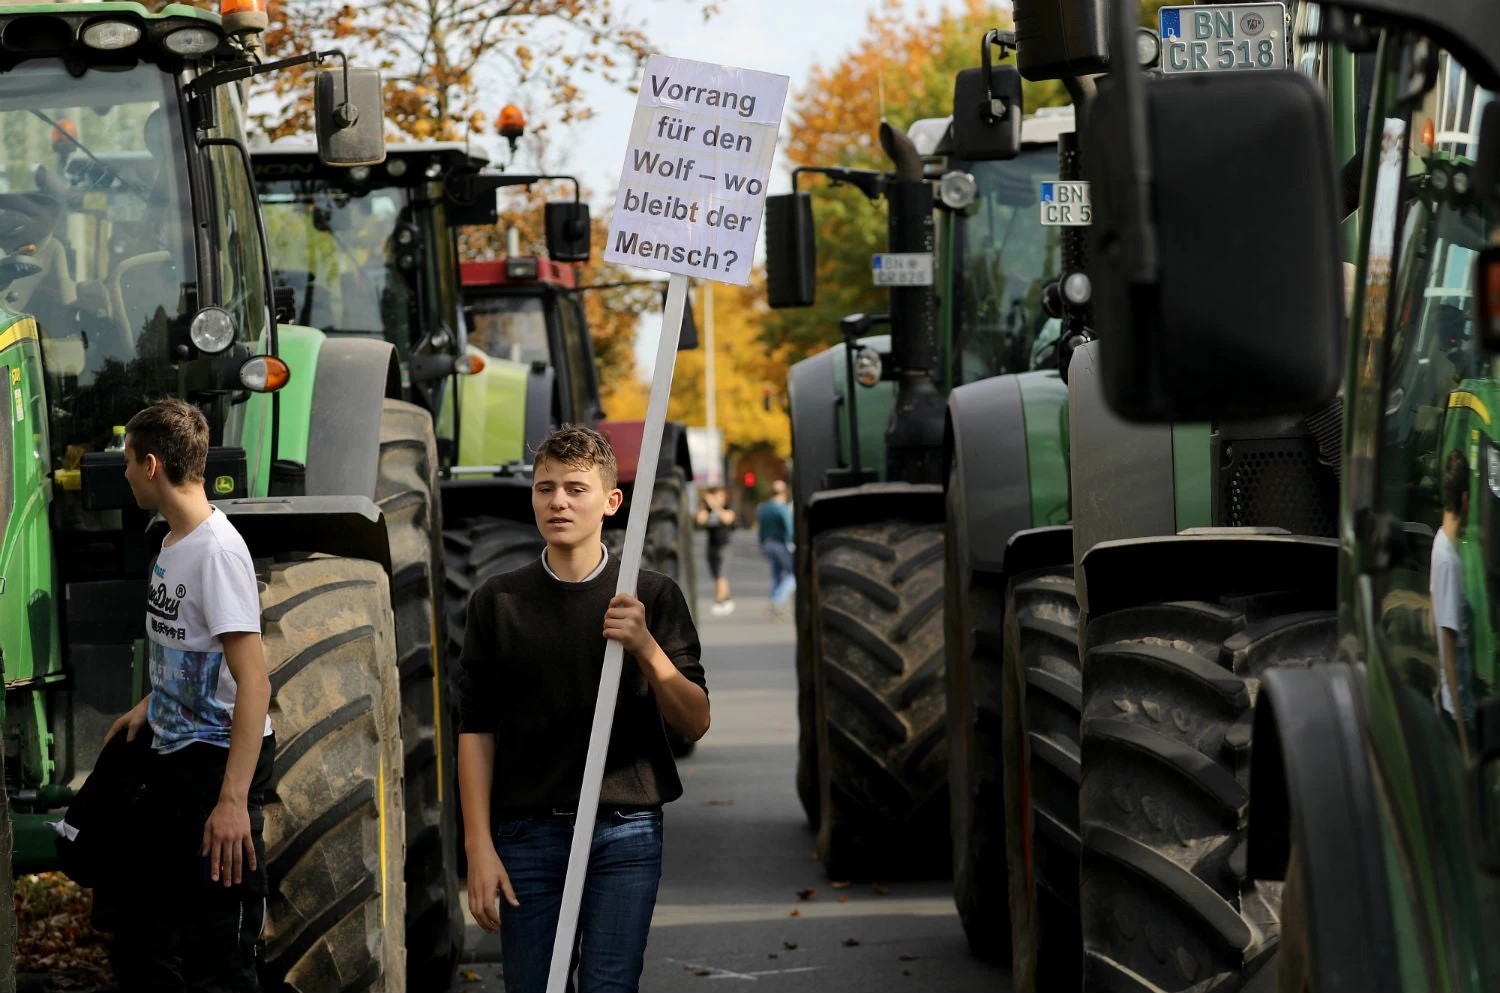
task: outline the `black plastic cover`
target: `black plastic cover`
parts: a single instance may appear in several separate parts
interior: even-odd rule
[[[1343,246],[1338,222],[1342,196],[1336,175],[1327,106],[1314,83],[1298,73],[1277,71],[1146,80],[1144,88],[1153,171],[1151,197],[1158,263],[1153,283],[1133,282],[1139,259],[1128,217],[1136,180],[1127,154],[1089,155],[1086,165],[1095,210],[1090,243],[1106,400],[1121,417],[1142,422],[1227,420],[1307,411],[1327,403],[1340,383],[1344,349]],[[1125,150],[1129,117],[1119,85],[1105,79],[1088,120],[1085,148]]]
[[[545,229],[548,252],[552,260],[560,262],[587,262],[591,255],[591,228],[588,203],[580,201],[546,202],[544,210]]]
[[[343,66],[335,69],[319,69],[315,82],[316,133],[319,157],[325,164],[345,166],[376,165],[385,159],[383,90],[380,73],[376,68]]]
[[[771,308],[803,307],[810,306],[815,302],[816,282],[816,256],[811,196],[804,191],[767,197],[765,217],[768,301]]]
[[[1000,65],[989,68],[989,84],[987,88],[983,67],[959,71],[955,78],[952,126],[953,153],[959,159],[972,162],[1006,160],[1018,155],[1021,142],[1021,123],[1024,111],[1021,76],[1015,65]],[[992,111],[992,99],[1002,101],[1005,106],[1005,116],[995,116]]]
[[[1108,72],[1108,0],[1013,0],[1013,11],[1017,49],[1017,62],[1021,75],[1028,80],[1037,81]]]

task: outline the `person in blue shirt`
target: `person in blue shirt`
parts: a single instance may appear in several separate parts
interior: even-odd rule
[[[786,483],[781,479],[772,483],[772,498],[761,504],[756,513],[759,541],[762,552],[770,563],[772,586],[770,601],[772,619],[784,619],[787,615],[786,602],[795,588],[794,569],[791,548],[793,541],[793,524]]]

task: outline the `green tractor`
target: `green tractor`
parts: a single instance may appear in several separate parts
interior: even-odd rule
[[[1500,32],[1477,4],[1344,0],[1286,11],[1287,70],[1144,80],[1128,65],[1101,83],[1085,128],[1086,145],[1124,150],[1086,163],[1095,196],[1091,249],[1098,341],[1078,350],[1069,373],[1077,606],[1077,890],[1073,922],[1035,902],[1043,927],[1078,929],[1085,989],[1492,990],[1500,968],[1489,934],[1497,917],[1496,718],[1490,590],[1490,418],[1499,272],[1490,239],[1500,207]],[[1283,26],[1263,11],[1227,4],[1163,12],[1159,40],[1165,60],[1198,37],[1235,48],[1232,33]],[[1208,493],[1183,469],[1182,424],[1210,424]],[[1062,20],[1085,19],[1105,35],[1105,4],[1051,4]],[[1034,891],[1053,883],[1040,858],[1010,864]],[[1113,51],[1136,53],[1132,14],[1119,11]],[[1023,778],[1036,852],[1050,830]],[[1183,526],[1182,507],[1207,500],[1209,527]],[[1024,628],[1005,653],[1030,662]],[[1033,760],[1044,728],[1028,728]],[[1453,555],[1446,586],[1433,575]]]
[[[141,607],[161,526],[136,508],[124,480],[119,425],[157,396],[185,396],[205,411],[212,429],[206,488],[250,544],[262,586],[263,634],[273,688],[271,717],[282,746],[264,828],[271,882],[262,971],[268,989],[345,989],[354,976],[371,988],[406,989],[406,843],[406,761],[399,662],[431,666],[434,592],[426,554],[407,552],[435,534],[430,431],[403,404],[395,354],[384,342],[349,342],[280,322],[245,140],[242,83],[255,74],[325,59],[317,55],[262,64],[257,52],[264,11],[215,14],[173,3],[154,13],[135,3],[0,4],[0,282],[0,362],[6,365],[12,399],[3,429],[4,537],[0,552],[0,637],[5,649],[5,794],[17,873],[56,868],[53,824],[91,768],[106,728],[146,691]],[[323,156],[347,165],[380,163],[383,153],[379,74],[346,67],[317,73],[316,111]]]
[[[954,559],[969,555],[971,536],[945,534],[945,481],[955,469],[954,428],[943,397],[995,383],[1004,399],[962,409],[1012,425],[1020,485],[1003,493],[1021,528],[1067,522],[1065,388],[1057,376],[1042,298],[1062,267],[1062,238],[1037,220],[1040,183],[1058,178],[1058,140],[1074,128],[1067,108],[1046,110],[1020,123],[1019,92],[1010,111],[1018,124],[1005,149],[970,160],[956,153],[951,119],[919,120],[906,136],[882,124],[882,144],[895,166],[894,174],[845,169],[809,169],[888,200],[891,251],[926,257],[938,285],[892,285],[890,315],[851,315],[842,321],[843,342],[794,366],[789,375],[796,537],[799,742],[796,787],[831,877],[957,873],[956,893],[976,951],[984,944],[970,852],[973,723],[958,717],[969,696],[954,689],[952,618]],[[771,306],[808,306],[813,297],[810,194],[795,192],[768,202],[767,233]],[[966,786],[949,797],[950,765]],[[890,335],[869,335],[870,328],[887,322]],[[942,206],[934,211],[933,180]]]

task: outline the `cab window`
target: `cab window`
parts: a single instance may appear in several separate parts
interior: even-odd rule
[[[241,341],[256,349],[268,327],[269,313],[265,283],[265,263],[260,235],[260,221],[255,193],[246,162],[238,149],[224,145],[213,145],[206,149],[214,198],[214,217],[217,227],[218,273],[221,303],[235,318]],[[244,141],[237,88],[228,85],[216,87],[217,127],[209,131],[212,137]]]

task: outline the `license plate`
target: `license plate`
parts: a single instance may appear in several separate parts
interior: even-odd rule
[[[1055,181],[1040,183],[1040,223],[1045,226],[1087,226],[1091,224],[1092,213],[1089,183],[1074,181]]]
[[[933,257],[931,253],[885,253],[872,256],[872,274],[874,286],[929,286],[933,284]]]
[[[1159,10],[1159,22],[1162,45],[1160,68],[1164,74],[1251,70],[1285,69],[1287,64],[1286,39],[1286,9],[1283,3],[1256,3],[1164,7]]]

